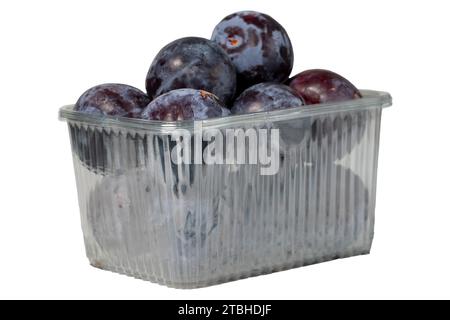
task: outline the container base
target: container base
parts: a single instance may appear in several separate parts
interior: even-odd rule
[[[112,272],[165,286],[170,288],[181,289],[194,289],[212,286],[239,280],[273,273],[301,267],[320,263],[334,260],[347,258],[362,255],[366,255],[370,254],[370,249],[357,252],[349,252],[342,254],[338,254],[331,257],[323,257],[300,261],[295,261],[271,267],[264,267],[244,272],[208,279],[210,280],[191,282],[174,282],[146,275],[130,270],[115,266],[111,266],[105,265],[96,261],[90,261],[91,266],[103,270]]]

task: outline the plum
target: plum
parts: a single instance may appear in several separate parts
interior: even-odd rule
[[[177,89],[164,94],[155,99],[144,109],[141,115],[141,119],[169,121],[190,120],[203,120],[211,118],[225,116],[231,112],[223,106],[217,97],[211,93],[202,90],[190,89]]]
[[[82,94],[75,105],[74,110],[92,114],[130,117],[134,118],[139,116],[143,108],[147,106],[150,102],[149,98],[145,93],[138,89],[128,85],[122,84],[102,84],[91,88]]]
[[[236,67],[237,75],[237,87],[238,93],[255,84],[263,82],[283,82],[288,79],[292,69],[294,58],[292,45],[287,33],[281,25],[271,17],[262,13],[251,11],[244,11],[231,14],[224,18],[214,29],[211,39],[222,47],[230,57]]]
[[[300,73],[293,77],[289,81],[289,86],[297,92],[304,100],[307,105],[313,105],[323,103],[328,103],[348,101],[354,99],[358,99],[362,97],[360,91],[349,81],[340,75],[331,71],[320,69],[312,69]],[[349,153],[360,141],[365,131],[367,114],[362,110],[335,116],[332,124],[330,117],[322,117],[312,122],[311,129],[311,137],[312,141],[320,141],[320,143],[335,143],[340,146],[337,150],[336,159],[340,159]],[[341,147],[343,139],[346,141],[345,146]],[[336,133],[337,140],[334,140],[333,133]]]
[[[236,100],[231,110],[232,114],[242,114],[276,110],[296,107],[300,107],[304,105],[302,98],[297,95],[293,89],[285,85],[276,83],[260,83],[245,90]],[[280,153],[280,163],[283,163],[285,155],[285,149],[290,145],[297,145],[304,140],[304,132],[307,127],[303,120],[295,121],[279,122],[275,125],[266,124],[259,128],[269,130],[278,128],[281,140],[279,143]]]
[[[112,83],[114,84],[104,84],[98,85],[89,89],[81,95],[74,107],[75,110],[85,113],[96,115],[105,115],[138,118],[143,109],[151,102],[146,94],[140,90],[129,85]],[[70,126],[70,133],[73,139],[72,147],[74,154],[76,154],[81,162],[89,171],[102,174],[105,174],[111,170],[112,161],[108,154],[108,150],[114,137],[109,133],[99,128],[90,127],[86,128],[75,126]]]
[[[315,104],[333,102],[339,102],[353,99],[362,98],[361,94],[357,88],[353,84],[343,77],[331,71],[319,69],[313,69],[304,71],[291,78],[288,85],[295,90],[304,100],[308,105]]]
[[[240,114],[274,110],[300,106],[304,105],[303,99],[292,89],[286,85],[275,83],[260,83],[245,90],[236,100],[231,110],[232,114]]]
[[[230,59],[222,49],[215,43],[206,39],[195,37],[188,37],[173,41],[160,50],[151,65],[146,78],[146,87],[148,95],[153,99],[160,95],[175,89],[188,88],[204,90],[215,94],[225,104],[229,102],[234,96],[236,87],[236,71]]]

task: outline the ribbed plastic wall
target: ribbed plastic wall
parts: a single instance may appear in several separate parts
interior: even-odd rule
[[[94,266],[177,288],[195,288],[354,255],[365,254],[370,251],[374,230],[374,216],[380,119],[382,109],[373,107],[366,110],[343,112],[267,124],[267,127],[280,128],[280,168],[278,174],[267,176],[260,175],[260,165],[173,165],[169,151],[173,144],[168,136],[152,134],[144,131],[124,131],[91,126],[69,121],[69,126],[77,184],[82,225],[88,259]]]

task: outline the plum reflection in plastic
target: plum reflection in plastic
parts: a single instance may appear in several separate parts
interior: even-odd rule
[[[389,94],[375,91],[362,91],[363,98],[346,102],[227,117],[202,121],[204,128],[280,128],[280,167],[278,173],[264,176],[260,174],[261,165],[240,165],[174,164],[170,157],[170,133],[178,127],[193,131],[193,122],[167,123],[106,117],[99,118],[74,111],[72,106],[60,108],[60,117],[68,122],[72,148],[81,217],[87,256],[91,264],[97,267],[178,288],[196,288],[344,257],[369,253],[373,237],[379,132],[382,109],[392,104]]]

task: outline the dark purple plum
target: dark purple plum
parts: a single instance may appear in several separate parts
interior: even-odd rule
[[[275,83],[259,83],[245,90],[236,100],[231,110],[232,114],[243,114],[268,111],[290,108],[297,108],[304,105],[302,98],[297,95],[293,89],[286,85]],[[288,146],[294,145],[296,146],[305,138],[304,130],[310,128],[300,119],[296,122],[291,121],[277,122],[276,126],[266,126],[262,129],[269,129],[278,128],[281,141],[283,142],[280,146],[280,162],[282,166],[284,155],[284,150]]]
[[[229,115],[230,111],[228,109],[224,108],[218,97],[211,93],[202,90],[190,89],[177,89],[164,94],[152,101],[143,111],[141,115],[141,119],[169,121],[192,120],[201,120]]]
[[[139,116],[143,108],[147,106],[150,102],[149,98],[145,93],[138,89],[128,85],[120,84],[102,84],[91,88],[82,94],[75,105],[74,110],[93,114],[130,117],[134,118]]]
[[[259,83],[245,90],[236,100],[231,110],[232,114],[241,114],[282,109],[293,107],[299,107],[304,105],[303,99],[292,89],[288,86],[276,83]]]
[[[158,97],[149,104],[144,110],[141,115],[142,119],[151,120],[169,121],[188,120],[203,120],[211,118],[226,116],[230,114],[230,110],[224,107],[216,96],[206,91],[193,89],[177,89],[164,94]],[[173,188],[174,192],[177,197],[183,189],[179,180],[179,169],[176,164],[171,163],[169,168],[165,167],[164,154],[165,154],[163,140],[155,135],[154,146],[160,149],[159,153],[161,158],[162,170],[164,172],[171,169],[175,181]],[[195,171],[202,168],[192,163],[189,168],[191,180],[195,175]],[[194,156],[195,150],[194,143],[195,145],[194,136],[191,136],[191,155]],[[176,141],[168,140],[169,150],[173,150],[177,145]],[[202,154],[208,143],[204,140],[202,143]]]
[[[103,84],[93,87],[82,94],[75,105],[74,110],[95,115],[104,115],[119,116],[135,118],[139,117],[144,107],[148,105],[150,100],[145,93],[134,87],[122,84]],[[102,174],[106,174],[111,168],[111,160],[108,156],[108,147],[111,143],[113,136],[100,129],[94,128],[85,128],[74,126],[70,126],[70,131],[74,142],[72,146],[74,152],[78,157],[82,164],[90,171]]]
[[[157,55],[154,59],[151,65],[146,78],[146,87],[148,95],[153,99],[160,95],[175,89],[188,88],[203,90],[210,92],[219,97],[222,102],[226,104],[234,97],[236,86],[236,71],[230,59],[222,49],[215,43],[206,39],[195,37],[187,37],[172,42],[165,46]]]
[[[353,84],[343,77],[331,71],[319,69],[312,69],[300,73],[290,79],[289,84],[298,94],[302,96],[307,105],[331,102],[338,102],[360,98],[361,98],[361,94],[357,88]]]
[[[255,84],[265,82],[283,82],[288,79],[292,69],[294,57],[292,45],[285,29],[275,20],[271,17],[262,13],[251,11],[243,11],[231,14],[224,18],[215,28],[212,35],[212,40],[220,45],[228,54],[236,67],[237,73],[237,87],[238,93]]]

